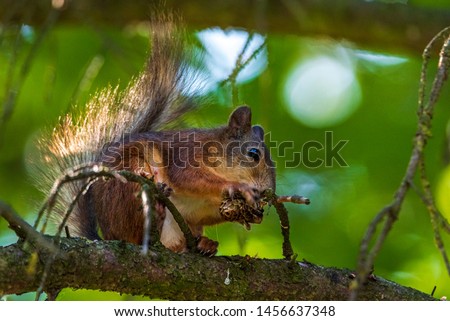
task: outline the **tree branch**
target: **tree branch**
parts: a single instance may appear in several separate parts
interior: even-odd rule
[[[46,239],[30,225],[19,216],[15,212],[10,206],[0,201],[0,217],[2,217],[8,222],[10,227],[22,241],[27,241],[34,245],[42,248],[48,250],[53,253],[57,251],[57,247]]]
[[[149,248],[149,255],[143,255],[141,246],[119,241],[91,241],[79,238],[66,238],[43,236],[28,225],[26,232],[21,232],[26,239],[43,239],[39,242],[19,243],[0,248],[0,295],[15,294],[37,291],[37,295],[42,291],[48,292],[53,299],[61,289],[68,287],[76,289],[93,289],[148,296],[155,298],[175,300],[346,300],[353,275],[349,270],[317,266],[308,262],[296,262],[294,258],[289,260],[283,259],[272,260],[238,256],[230,257],[206,257],[193,253],[178,254],[165,249],[159,242]],[[385,280],[372,278],[361,291],[359,298],[363,300],[432,300],[432,297],[413,289],[407,288]],[[0,214],[11,224],[21,221],[10,207],[0,203]],[[228,278],[232,283],[224,281]]]
[[[96,242],[75,238],[61,238],[61,252],[55,258],[48,274],[44,291],[53,292],[66,287],[77,289],[96,289],[173,300],[345,300],[348,296],[351,273],[348,269],[326,268],[305,262],[296,262],[279,259],[262,259],[246,257],[217,257],[209,258],[190,253],[176,254],[160,246],[152,247],[149,256],[142,255],[141,247],[120,241],[108,241]],[[33,250],[27,251],[17,244],[0,248],[0,295],[35,291],[39,286],[45,263],[51,254],[44,250],[37,250],[39,258],[34,269],[29,268]],[[369,282],[362,292],[359,298],[363,300],[432,300],[432,297],[411,288],[407,288],[380,278]],[[231,283],[226,285],[227,270],[229,270]]]
[[[449,224],[437,209],[431,191],[430,184],[425,171],[424,154],[428,139],[431,135],[431,129],[433,112],[444,84],[448,78],[448,71],[450,67],[450,26],[440,32],[429,42],[424,51],[418,99],[418,127],[415,136],[411,156],[403,178],[391,204],[383,208],[374,218],[370,224],[361,243],[357,269],[357,276],[353,285],[350,297],[353,300],[357,298],[358,292],[366,281],[373,268],[375,259],[394,224],[398,219],[402,204],[417,172],[419,172],[424,194],[421,198],[429,212],[436,243],[445,263],[447,270],[450,276],[450,263],[443,244],[439,229],[440,222]],[[439,56],[439,60],[435,77],[430,91],[429,98],[425,101],[426,92],[428,63],[431,57],[431,51],[443,38],[444,40]],[[379,235],[375,236],[376,228],[385,220]],[[370,248],[369,243],[374,239],[374,245]]]

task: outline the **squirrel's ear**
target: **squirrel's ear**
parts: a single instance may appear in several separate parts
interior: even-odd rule
[[[251,129],[251,111],[249,107],[245,106],[241,106],[234,110],[232,114],[230,115],[227,130],[230,136],[234,138],[239,138],[248,133]]]
[[[256,125],[252,127],[252,131],[255,136],[261,141],[264,141],[264,130],[261,126],[257,125]]]

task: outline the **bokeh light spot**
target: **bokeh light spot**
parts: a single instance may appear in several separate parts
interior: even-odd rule
[[[361,89],[351,64],[333,57],[322,56],[299,63],[288,77],[284,90],[284,97],[290,111],[295,118],[305,125],[311,127],[325,127],[334,125],[343,122],[356,110],[360,103],[361,99]]]
[[[243,30],[224,30],[216,28],[200,31],[197,35],[204,47],[207,53],[205,57],[205,64],[207,68],[211,73],[212,80],[219,82],[228,78],[235,68],[239,55],[244,52],[241,59],[242,63],[246,61],[264,44],[265,38],[259,34],[253,34],[245,50],[244,49],[250,34]],[[263,72],[267,65],[267,49],[264,47],[259,53],[250,60],[243,70],[241,70],[237,78],[237,83],[244,83],[253,79]]]

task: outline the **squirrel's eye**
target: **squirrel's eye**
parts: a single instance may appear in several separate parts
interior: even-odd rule
[[[260,159],[260,151],[256,148],[252,148],[248,150],[247,155],[253,159],[254,161],[258,162]]]

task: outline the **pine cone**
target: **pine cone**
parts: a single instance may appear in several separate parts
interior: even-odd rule
[[[223,199],[219,209],[220,215],[227,221],[233,222],[237,222],[245,226],[248,231],[251,228],[250,223],[256,224],[260,224],[263,218],[263,206],[267,203],[263,201],[256,202],[256,207],[249,205],[243,196],[239,194],[235,194],[233,198],[225,195]]]

